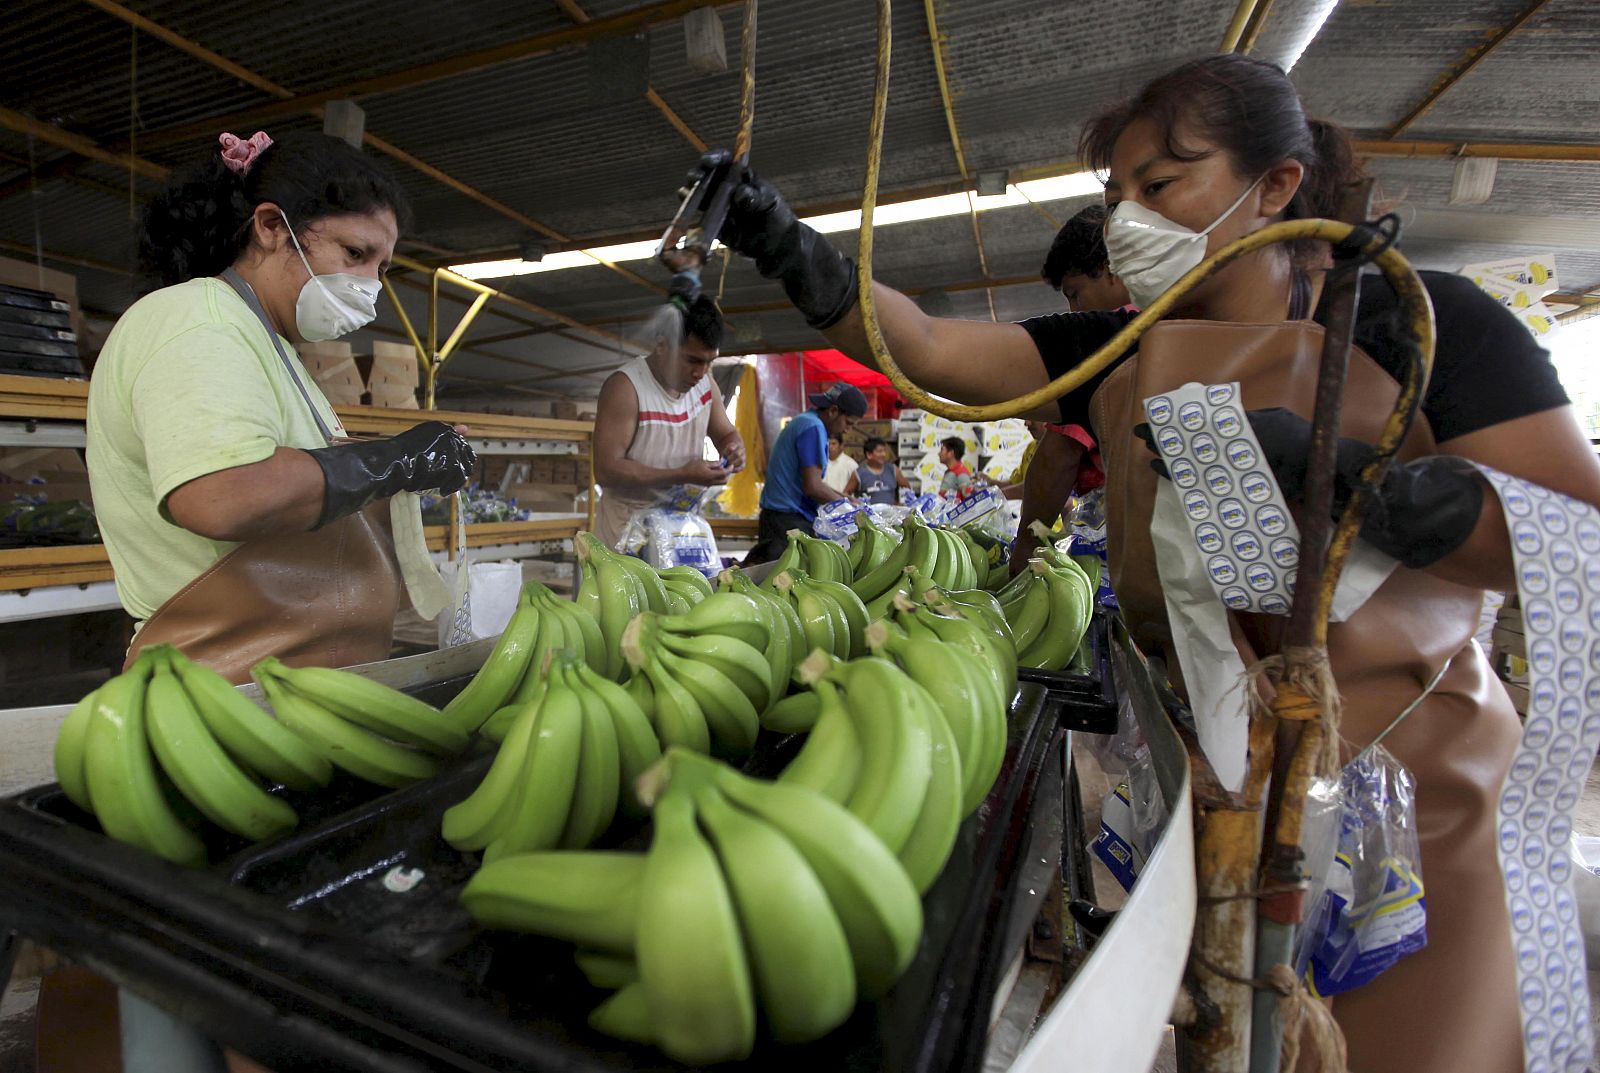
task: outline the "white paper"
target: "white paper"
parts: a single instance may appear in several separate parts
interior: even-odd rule
[[[433,618],[452,605],[451,591],[435,567],[428,550],[421,515],[420,497],[412,493],[400,492],[390,500],[391,525],[398,565],[411,602],[417,614],[426,619]]]

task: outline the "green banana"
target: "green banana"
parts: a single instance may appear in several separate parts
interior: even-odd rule
[[[833,683],[824,679],[816,682],[812,692],[817,699],[818,711],[814,726],[799,752],[779,775],[779,781],[809,789],[843,805],[855,792],[862,773],[863,755],[861,734]]]
[[[749,595],[761,608],[769,630],[769,647],[765,654],[765,661],[769,671],[766,701],[761,710],[769,708],[786,693],[793,672],[794,656],[787,625],[777,605],[784,603],[776,595],[753,586]]]
[[[507,709],[514,714],[508,729],[484,778],[469,796],[446,810],[442,818],[442,835],[449,844],[462,851],[482,850],[496,838],[509,819],[523,773],[528,749],[538,717],[538,702]]]
[[[650,1009],[648,995],[642,982],[636,980],[620,988],[591,1012],[587,1023],[595,1030],[624,1041],[642,1044],[656,1043],[657,1035]]]
[[[608,657],[601,629],[597,618],[585,612],[574,602],[562,599],[550,592],[547,605],[558,614],[565,616],[570,630],[575,630],[582,641],[582,653],[588,665],[598,673],[605,673]]]
[[[850,568],[850,581],[861,574],[861,563],[871,538],[869,530],[863,525],[858,525],[856,532],[852,535],[846,548],[847,561]]]
[[[655,654],[660,667],[693,697],[705,719],[719,753],[740,757],[746,756],[754,744],[760,728],[758,711],[740,688],[716,667],[708,663],[681,658],[664,647]]]
[[[1019,654],[1031,647],[1043,631],[1051,616],[1051,597],[1041,573],[1049,568],[1040,563],[1040,569],[1033,568],[1031,564],[1028,572],[1033,579],[1017,602],[1012,605],[1013,610],[1007,615],[1013,634],[1014,644]]]
[[[537,631],[529,647],[527,668],[516,688],[505,703],[514,706],[526,703],[543,693],[547,685],[553,654],[568,647],[567,631],[562,621],[545,606],[535,600],[530,600],[528,606],[538,618]]]
[[[859,819],[828,798],[802,786],[754,780],[720,764],[715,783],[731,802],[774,826],[796,846],[824,887],[847,937],[861,995],[874,999],[886,993],[910,963],[920,940],[923,922],[921,899],[898,860]]]
[[[508,806],[508,818],[484,851],[486,864],[512,855],[553,849],[560,843],[573,807],[585,726],[581,704],[571,689],[549,687],[539,707],[516,790]]]
[[[1071,571],[1040,565],[1050,609],[1049,621],[1034,641],[1019,652],[1019,666],[1059,670],[1068,664],[1077,650],[1088,624],[1090,608],[1086,592],[1087,578],[1074,564]]]
[[[693,605],[692,603],[669,588],[667,592],[667,612],[674,615],[687,613]]]
[[[636,948],[639,968],[659,1046],[669,1056],[692,1065],[746,1059],[753,1045],[756,1019],[752,984],[737,915],[717,856],[696,827],[694,806],[686,794],[669,792],[654,804],[654,838],[646,860]]]
[[[856,985],[848,942],[827,893],[803,856],[783,834],[758,817],[732,806],[715,786],[704,786],[694,795],[700,821],[714,845],[739,917],[763,1016],[774,1038],[780,1042],[805,1042],[819,1038],[847,1020],[855,1005]]]
[[[602,615],[598,581],[594,563],[585,557],[579,556],[579,582],[574,595],[574,605],[598,625]]]
[[[669,578],[664,580],[670,598],[675,598],[674,603],[675,608],[680,607],[685,612],[704,598],[706,593],[697,587],[679,580]],[[675,610],[674,613],[681,613]]]
[[[490,716],[510,700],[530,668],[532,650],[538,637],[539,613],[530,604],[520,603],[480,670],[461,692],[447,703],[443,711],[444,717],[468,734],[476,732]]]
[[[772,580],[778,573],[803,568],[804,564],[804,552],[799,542],[789,537],[784,549],[770,567],[764,587],[771,588]]]
[[[903,576],[904,569],[910,562],[912,532],[906,531],[898,544],[894,546],[876,566],[869,569],[849,584],[852,590],[869,604],[899,583]]]
[[[907,626],[914,624],[921,630],[943,641],[963,647],[976,656],[992,686],[995,702],[1001,709],[1008,709],[1016,688],[1015,664],[1011,651],[1000,639],[976,623],[958,615],[943,615],[924,605],[916,608],[911,617],[904,621]]]
[[[619,809],[626,815],[641,819],[647,812],[637,796],[637,780],[640,775],[659,760],[661,753],[660,744],[645,712],[624,688],[598,674],[585,664],[576,667],[576,679],[580,687],[591,691],[600,698],[610,713],[618,742],[620,790]]]
[[[767,709],[760,719],[763,728],[782,734],[810,733],[814,728],[821,712],[821,702],[815,691],[807,690],[788,695]]]
[[[299,818],[286,802],[267,793],[233,762],[204,724],[179,679],[164,662],[158,665],[146,694],[146,724],[151,746],[163,769],[184,797],[214,824],[255,842],[273,838],[295,828]]]
[[[931,766],[931,731],[925,714],[909,694],[912,681],[893,663],[874,656],[837,667],[829,676],[843,685],[847,706],[862,746],[861,775],[845,806],[864,821],[892,852],[898,853],[916,821],[927,792]]]
[[[659,664],[653,651],[646,652],[637,638],[646,619],[641,618],[629,631],[623,642],[629,663],[647,678],[652,689],[653,700],[649,711],[657,737],[663,746],[679,745],[699,753],[709,753],[711,746],[710,730],[705,717],[694,697]]]
[[[392,743],[348,722],[320,705],[289,690],[277,675],[278,661],[270,657],[253,667],[252,673],[284,725],[296,733],[334,765],[364,780],[388,787],[400,787],[437,774],[438,762],[430,756]]]
[[[759,652],[765,651],[770,640],[768,626],[760,608],[752,598],[735,592],[720,592],[707,597],[685,614],[664,616],[659,621],[659,628],[665,632],[694,635],[709,633],[732,637],[742,641]]]
[[[691,589],[699,593],[701,598],[712,595],[714,590],[709,580],[698,569],[688,566],[679,566],[657,570],[658,575],[662,578],[664,583],[675,583],[686,590]]]
[[[619,566],[636,580],[637,585],[645,600],[645,608],[659,614],[669,614],[667,591],[661,578],[654,569],[639,558],[618,552],[611,552]]]
[[[733,637],[714,634],[690,635],[663,633],[659,635],[659,644],[668,651],[685,658],[705,662],[715,667],[743,691],[758,712],[767,707],[772,694],[770,665],[761,651]]]
[[[588,850],[520,853],[483,865],[466,884],[459,897],[464,907],[483,927],[552,937],[608,953],[630,956],[634,953],[645,861],[644,854]]]
[[[858,658],[866,653],[865,633],[869,620],[866,607],[859,597],[847,585],[836,582],[813,580],[812,585],[835,602],[843,613],[850,642],[847,658]]]
[[[155,667],[155,658],[142,653],[130,669],[97,689],[84,745],[84,776],[93,810],[107,836],[146,850],[171,862],[193,866],[205,863],[205,849],[198,836],[181,821],[166,800],[146,733],[146,689]]]
[[[931,733],[930,772],[926,794],[915,823],[897,855],[918,892],[925,892],[938,877],[951,853],[962,818],[966,813],[963,804],[964,777],[958,748],[949,726],[939,715],[931,698],[924,693],[918,702]],[[920,683],[913,680],[910,684],[913,693],[923,689]]]
[[[604,672],[608,677],[620,680],[625,668],[619,649],[620,639],[625,628],[646,606],[646,596],[634,577],[621,568],[614,553],[607,554],[607,550],[595,539],[584,540],[581,533],[575,545],[580,562],[589,567],[583,574],[583,584],[588,587],[592,578],[593,596],[586,596],[580,587],[579,604],[593,609],[598,622],[607,659]]]
[[[73,707],[58,732],[53,753],[54,768],[58,781],[69,800],[77,807],[86,812],[93,812],[85,781],[83,754],[87,732],[94,708],[95,693],[91,692]]]
[[[638,970],[636,961],[632,958],[602,952],[579,950],[574,953],[574,962],[591,985],[606,990],[619,990],[638,981]]]
[[[592,691],[575,685],[575,657],[564,656],[556,672],[560,687],[577,699],[582,719],[582,737],[571,807],[559,841],[563,848],[583,848],[593,843],[611,827],[619,804],[621,769],[619,741],[612,714],[602,699]]]
[[[1103,559],[1097,554],[1081,554],[1069,556],[1070,560],[1083,571],[1089,583],[1089,590],[1091,594],[1097,593],[1105,564]]]
[[[239,692],[217,672],[187,659],[174,649],[166,655],[208,729],[236,761],[263,778],[295,790],[308,790],[326,786],[334,775],[331,763],[293,730]]]
[[[971,654],[951,645],[919,638],[896,638],[874,628],[874,642],[931,696],[942,719],[952,733],[960,751],[964,782],[961,803],[963,816],[973,811],[986,796],[993,777],[981,784],[982,766],[988,759],[988,735],[993,722],[986,717],[993,708],[991,689],[979,678],[985,672],[973,662]]]
[[[396,741],[419,747],[442,756],[460,755],[467,747],[470,737],[455,724],[444,719],[438,709],[371,679],[345,671],[321,667],[291,668],[280,664],[275,674],[288,688],[351,722]]]

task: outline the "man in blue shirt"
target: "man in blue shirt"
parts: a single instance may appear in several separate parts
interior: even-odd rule
[[[866,414],[867,403],[862,391],[851,385],[839,383],[808,397],[813,409],[793,418],[778,437],[771,450],[761,499],[757,541],[744,562],[748,565],[774,560],[788,547],[788,531],[795,528],[810,535],[819,505],[847,497],[823,483],[823,473],[828,461],[827,442],[830,435],[842,435]]]

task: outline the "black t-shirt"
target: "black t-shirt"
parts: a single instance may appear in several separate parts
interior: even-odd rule
[[[1437,336],[1433,371],[1421,407],[1436,440],[1442,442],[1510,420],[1562,406],[1569,401],[1546,351],[1511,313],[1467,279],[1450,273],[1419,271],[1434,306]],[[1054,313],[1020,322],[1038,347],[1048,375],[1054,380],[1101,346],[1132,319],[1133,313],[1119,312]],[[1398,380],[1405,374],[1397,344],[1403,312],[1397,296],[1382,275],[1364,275],[1353,342]],[[1090,428],[1089,403],[1094,391],[1120,360],[1059,401],[1062,422]]]

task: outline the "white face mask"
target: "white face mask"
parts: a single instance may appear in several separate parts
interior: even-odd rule
[[[280,210],[289,229],[289,236],[307,271],[309,277],[299,293],[296,305],[296,325],[301,336],[308,342],[320,342],[333,340],[357,330],[372,322],[376,316],[376,297],[382,286],[377,280],[348,273],[317,274],[312,269],[294,233],[286,215]]]
[[[1133,304],[1143,310],[1168,290],[1185,274],[1203,260],[1206,252],[1206,236],[1231,215],[1260,183],[1259,177],[1239,197],[1236,201],[1204,230],[1195,232],[1131,200],[1119,201],[1106,223],[1105,239],[1110,271],[1122,280]]]

